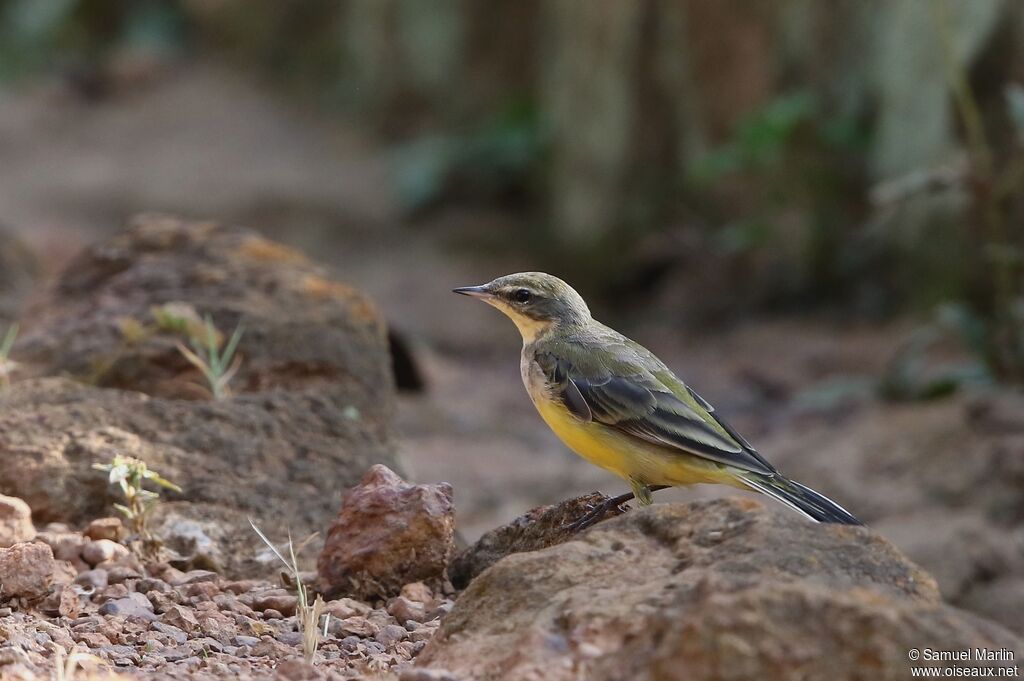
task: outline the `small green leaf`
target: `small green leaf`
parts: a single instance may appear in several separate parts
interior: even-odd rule
[[[164,478],[158,474],[152,471],[149,471],[146,478],[163,488],[180,493],[183,491],[181,487],[174,483]]]

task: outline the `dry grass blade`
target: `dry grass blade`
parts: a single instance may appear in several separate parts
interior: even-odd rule
[[[111,671],[108,662],[101,658],[88,652],[83,646],[75,645],[69,654],[61,647],[54,644],[54,681],[73,681],[83,678],[88,681],[98,681],[102,679],[117,679],[124,678]],[[84,677],[78,675],[79,670],[86,672]]]
[[[310,664],[314,663],[321,637],[326,635],[331,615],[325,615],[325,604],[319,593],[313,602],[309,602],[309,590],[302,580],[293,542],[290,533],[288,537],[288,559],[279,550],[250,518],[249,522],[254,531],[285,567],[294,581],[297,594],[296,621],[302,640],[303,653],[305,661]],[[321,616],[325,617],[322,629],[319,623]],[[308,538],[302,545],[308,543]]]

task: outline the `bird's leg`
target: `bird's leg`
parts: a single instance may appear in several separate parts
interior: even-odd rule
[[[577,520],[565,526],[566,531],[575,532],[581,531],[604,519],[605,515],[612,509],[621,506],[636,497],[641,506],[653,503],[652,492],[668,488],[668,485],[643,486],[631,481],[633,491],[610,498],[596,505],[583,516]]]
[[[633,495],[635,496],[639,505],[644,506],[653,504],[652,492],[651,488],[634,480],[630,480]]]

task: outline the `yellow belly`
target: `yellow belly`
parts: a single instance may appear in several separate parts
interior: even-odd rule
[[[572,450],[584,459],[625,479],[635,481],[645,485],[686,485],[700,483],[721,483],[741,486],[727,468],[708,459],[652,444],[594,422],[586,423],[576,418],[560,403],[544,398],[533,399],[540,415],[556,435]]]

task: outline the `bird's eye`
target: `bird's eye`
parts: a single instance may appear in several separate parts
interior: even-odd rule
[[[531,293],[528,289],[522,288],[516,290],[513,294],[513,298],[516,302],[521,303],[526,303],[530,301],[532,297]]]

